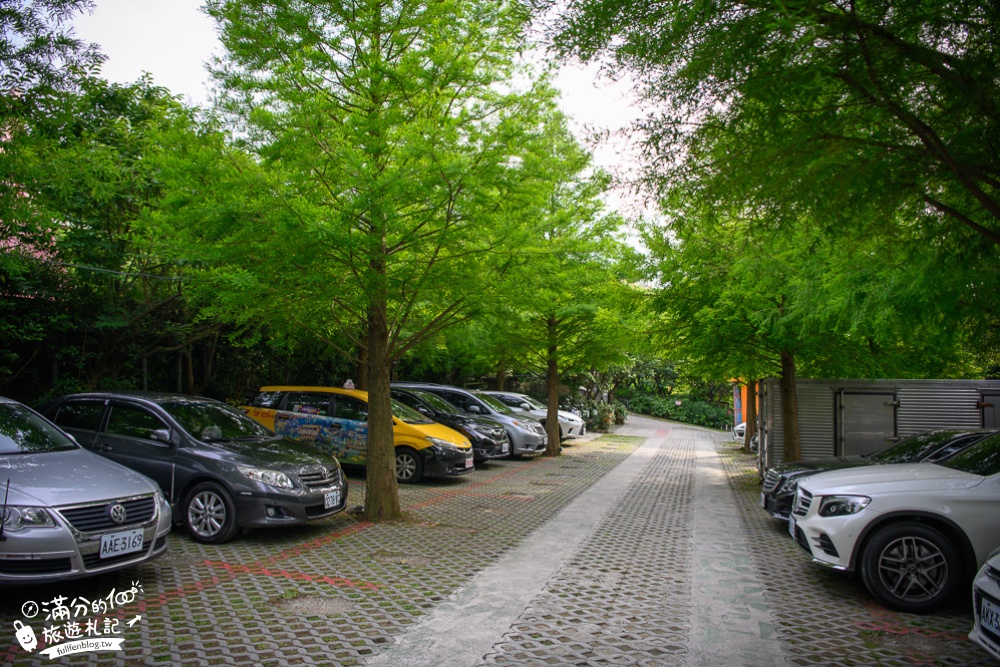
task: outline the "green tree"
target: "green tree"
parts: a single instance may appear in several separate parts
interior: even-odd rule
[[[652,178],[658,188],[699,187],[705,199],[763,209],[809,207],[811,224],[886,225],[897,210],[928,228],[967,229],[996,245],[1000,240],[1000,165],[994,148],[1000,140],[1000,91],[993,75],[1000,66],[996,37],[1000,23],[1000,7],[988,0],[908,2],[878,1],[864,3],[757,0],[670,2],[591,0],[571,3],[561,20],[557,43],[561,49],[590,59],[605,53],[640,78],[647,100],[658,103],[656,112],[643,123]],[[719,141],[739,149],[724,153],[712,149]]]
[[[250,233],[271,245],[253,267],[236,254],[228,286],[265,303],[283,302],[281,316],[331,341],[336,330],[354,337],[354,349],[364,351],[370,402],[366,518],[387,520],[401,516],[395,478],[389,387],[391,364],[420,342],[467,318],[490,288],[488,263],[502,261],[502,249],[514,242],[518,212],[508,202],[526,176],[516,165],[522,142],[537,126],[536,97],[509,91],[525,17],[514,2],[339,2],[300,0],[285,2],[212,0],[207,7],[220,24],[226,55],[217,68],[224,110],[236,121],[247,146],[258,156],[265,175],[252,182],[260,213],[217,241],[237,244]]]
[[[189,371],[191,342],[217,336],[217,323],[195,324],[182,295],[177,268],[141,241],[135,224],[150,209],[158,206],[166,188],[156,163],[169,134],[194,133],[193,113],[147,79],[128,85],[111,84],[95,77],[78,79],[75,91],[53,91],[9,147],[17,154],[8,162],[10,183],[17,183],[20,201],[5,231],[6,244],[17,249],[17,265],[11,260],[6,286],[11,299],[4,304],[5,325],[20,332],[9,341],[20,373],[27,364],[43,360],[66,376],[65,388],[132,385],[140,377],[139,366],[156,354],[187,349]]]

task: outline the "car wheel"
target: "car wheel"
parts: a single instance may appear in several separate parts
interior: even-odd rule
[[[396,475],[398,483],[415,483],[421,481],[423,474],[423,461],[416,451],[407,447],[400,447],[395,451],[396,461]]]
[[[865,544],[861,557],[861,571],[863,580],[870,593],[884,605],[895,610],[914,613],[925,613],[939,608],[950,600],[959,589],[961,577],[959,555],[950,540],[935,528],[917,522],[906,522],[889,525],[877,530]]]
[[[220,544],[231,540],[239,530],[235,514],[235,506],[228,492],[218,484],[211,482],[203,482],[192,488],[186,496],[183,508],[183,518],[189,534],[195,541],[210,544]]]

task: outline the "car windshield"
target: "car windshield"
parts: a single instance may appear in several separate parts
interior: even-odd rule
[[[492,409],[501,414],[512,415],[513,411],[501,401],[490,395],[479,392],[473,392],[477,398],[488,405]]]
[[[996,434],[981,441],[938,463],[946,467],[978,475],[989,476],[1000,473],[1000,434]]]
[[[45,419],[24,406],[12,403],[0,403],[0,454],[22,454],[72,450],[78,447],[75,443]]]
[[[879,463],[909,463],[922,461],[942,447],[952,441],[960,438],[966,432],[958,431],[929,431],[910,436],[888,447],[871,454],[868,458]],[[963,442],[970,442],[963,439]]]
[[[408,424],[429,424],[434,422],[424,415],[412,408],[396,400],[391,400],[391,409],[394,417]]]
[[[412,393],[422,401],[436,410],[440,412],[452,414],[461,414],[463,411],[443,398],[432,393],[420,391],[415,391]]]
[[[535,398],[528,396],[518,396],[517,398],[529,404],[533,409],[540,410],[545,410],[548,408]]]
[[[272,432],[240,411],[224,403],[212,401],[187,399],[176,399],[160,405],[191,435],[206,442],[273,436]]]

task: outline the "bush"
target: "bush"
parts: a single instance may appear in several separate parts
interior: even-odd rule
[[[704,401],[690,399],[685,396],[673,396],[669,398],[662,398],[636,392],[631,398],[629,407],[633,412],[686,423],[720,429],[725,428],[729,422],[729,414],[727,409],[714,406]]]

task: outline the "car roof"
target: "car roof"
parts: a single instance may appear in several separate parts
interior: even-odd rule
[[[74,393],[62,397],[57,400],[86,398],[90,399],[105,399],[122,398],[145,401],[158,404],[179,400],[193,400],[217,403],[216,399],[187,394],[155,391],[123,390],[121,391],[103,391]]]
[[[363,390],[324,386],[277,385],[273,386],[265,386],[260,388],[259,392],[292,391],[307,391],[345,395],[357,398],[366,402],[368,401],[368,392]]]

